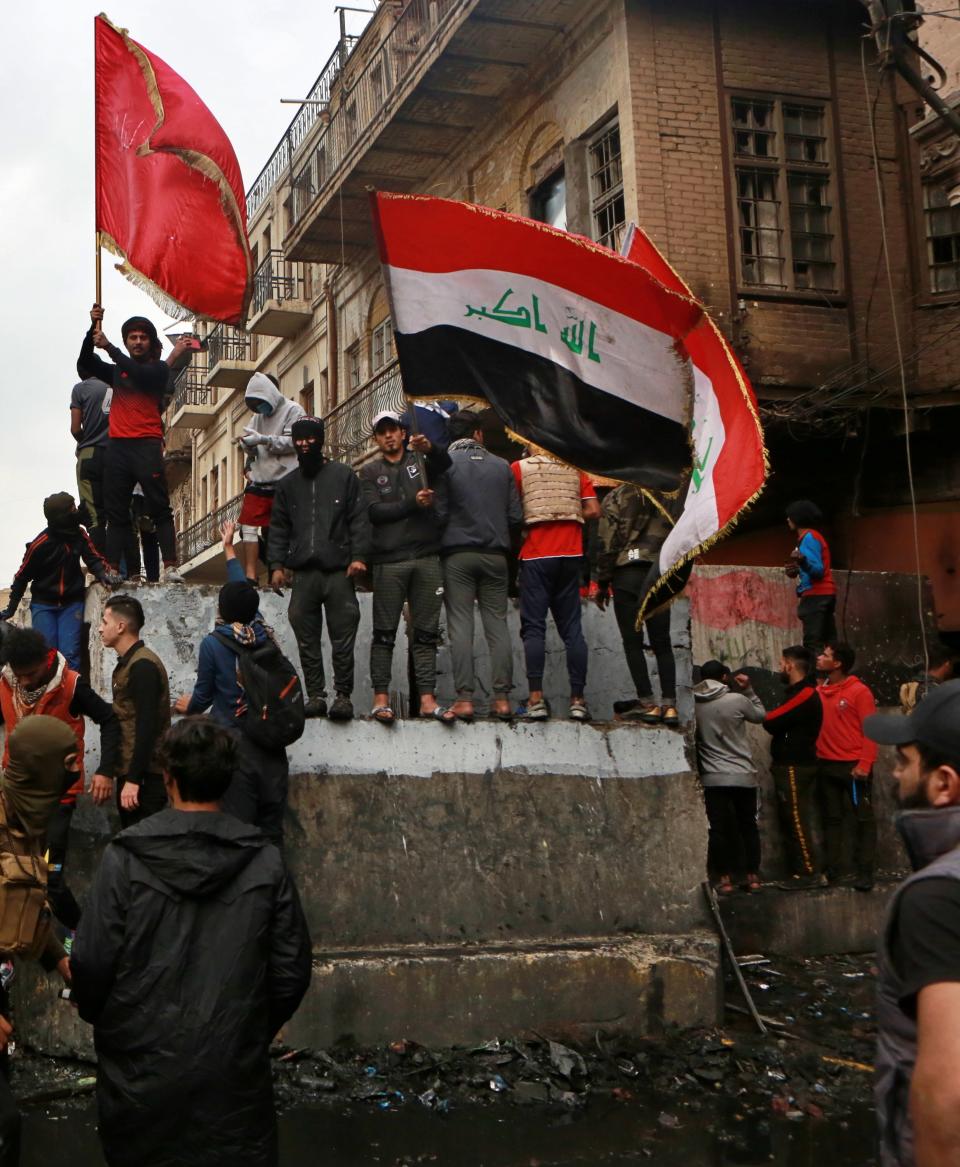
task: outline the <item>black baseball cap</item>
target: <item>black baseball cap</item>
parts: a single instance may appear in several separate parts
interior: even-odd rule
[[[930,691],[908,716],[874,714],[864,720],[863,729],[866,736],[877,743],[896,746],[917,743],[942,755],[952,763],[960,763],[960,680],[954,680],[940,685]]]

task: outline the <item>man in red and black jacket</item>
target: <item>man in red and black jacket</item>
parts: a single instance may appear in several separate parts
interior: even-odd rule
[[[77,367],[102,380],[113,388],[109,411],[109,433],[104,466],[104,504],[107,522],[107,558],[116,570],[124,557],[128,565],[140,561],[131,521],[131,504],[134,488],[138,482],[143,491],[146,513],[154,522],[165,568],[164,583],[183,582],[176,568],[175,533],[163,462],[163,430],[161,414],[169,377],[169,364],[159,358],[162,348],[155,326],[144,317],[132,317],[122,325],[121,331],[127,354],[111,344],[102,331],[103,309],[95,304],[91,310],[91,327],[84,338]],[[189,347],[189,342],[182,337],[171,356],[175,359]],[[105,350],[114,363],[102,360],[93,351],[95,347]]]
[[[831,883],[852,884],[857,890],[868,891],[873,887],[877,833],[872,801],[872,771],[877,755],[877,745],[864,734],[863,721],[876,712],[876,701],[870,689],[851,672],[855,662],[855,651],[848,645],[833,640],[827,643],[817,659],[817,671],[824,675],[818,690],[823,708],[823,722],[817,742],[818,779],[826,849],[826,874]],[[853,837],[852,855],[846,853],[845,842],[851,833]]]
[[[14,616],[29,583],[31,587],[31,623],[43,636],[50,648],[61,652],[72,669],[79,670],[81,666],[81,641],[85,589],[83,565],[87,567],[99,582],[109,585],[117,582],[86,531],[80,524],[77,504],[69,493],[63,492],[45,498],[43,507],[48,526],[27,546],[24,558],[14,577],[7,606],[0,613],[0,621]]]
[[[821,727],[823,714],[815,678],[812,674],[813,654],[807,649],[798,645],[783,649],[780,664],[780,678],[785,687],[785,702],[765,715],[764,727],[771,736],[771,765],[786,856],[787,879],[783,885],[786,889],[797,890],[820,885],[821,880],[814,848],[812,830],[813,808],[817,778],[816,744]]]

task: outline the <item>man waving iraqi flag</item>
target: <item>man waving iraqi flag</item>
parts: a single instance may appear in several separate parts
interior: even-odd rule
[[[406,393],[413,398],[459,397],[485,399],[515,434],[589,474],[621,480],[667,495],[681,489],[691,469],[690,426],[694,375],[682,341],[700,321],[703,309],[686,293],[666,288],[643,268],[590,241],[520,217],[461,202],[414,195],[374,193],[372,204],[396,334],[396,346]]]

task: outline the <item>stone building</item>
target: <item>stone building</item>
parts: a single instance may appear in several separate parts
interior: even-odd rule
[[[188,576],[206,579],[217,517],[237,509],[243,463],[234,440],[245,422],[241,389],[254,369],[275,373],[285,394],[326,417],[333,456],[361,458],[371,413],[402,401],[389,315],[367,207],[369,187],[465,199],[540,219],[616,246],[626,222],[638,221],[668,255],[738,349],[761,401],[774,473],[767,492],[737,533],[713,552],[714,561],[777,564],[789,550],[781,509],[792,496],[816,498],[829,517],[840,567],[911,570],[915,561],[904,444],[909,434],[923,553],[941,629],[960,631],[958,413],[960,214],[931,178],[922,132],[910,132],[926,113],[918,96],[877,66],[865,6],[852,0],[383,0],[360,37],[343,37],[248,195],[249,230],[257,265],[254,297],[245,331],[218,326],[209,331],[207,361],[184,374],[170,413],[171,439],[181,445],[177,515]],[[894,318],[883,259],[885,241],[894,291]],[[903,410],[900,350],[908,408]]]

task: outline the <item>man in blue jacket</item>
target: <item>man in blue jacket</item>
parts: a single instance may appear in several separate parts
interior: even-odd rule
[[[240,719],[245,709],[243,692],[238,680],[236,654],[223,640],[224,635],[232,637],[241,646],[251,646],[264,643],[270,634],[259,612],[259,592],[246,575],[233,547],[236,523],[227,521],[221,528],[228,582],[221,588],[218,598],[218,612],[214,630],[205,636],[200,646],[196,681],[192,695],[181,695],[173,708],[182,715],[209,712],[214,721],[237,733],[237,765],[232,782],[221,800],[223,810],[246,822],[257,826],[271,842],[282,845],[284,812],[287,800],[288,760],[284,749],[269,750],[255,743],[241,730]]]

